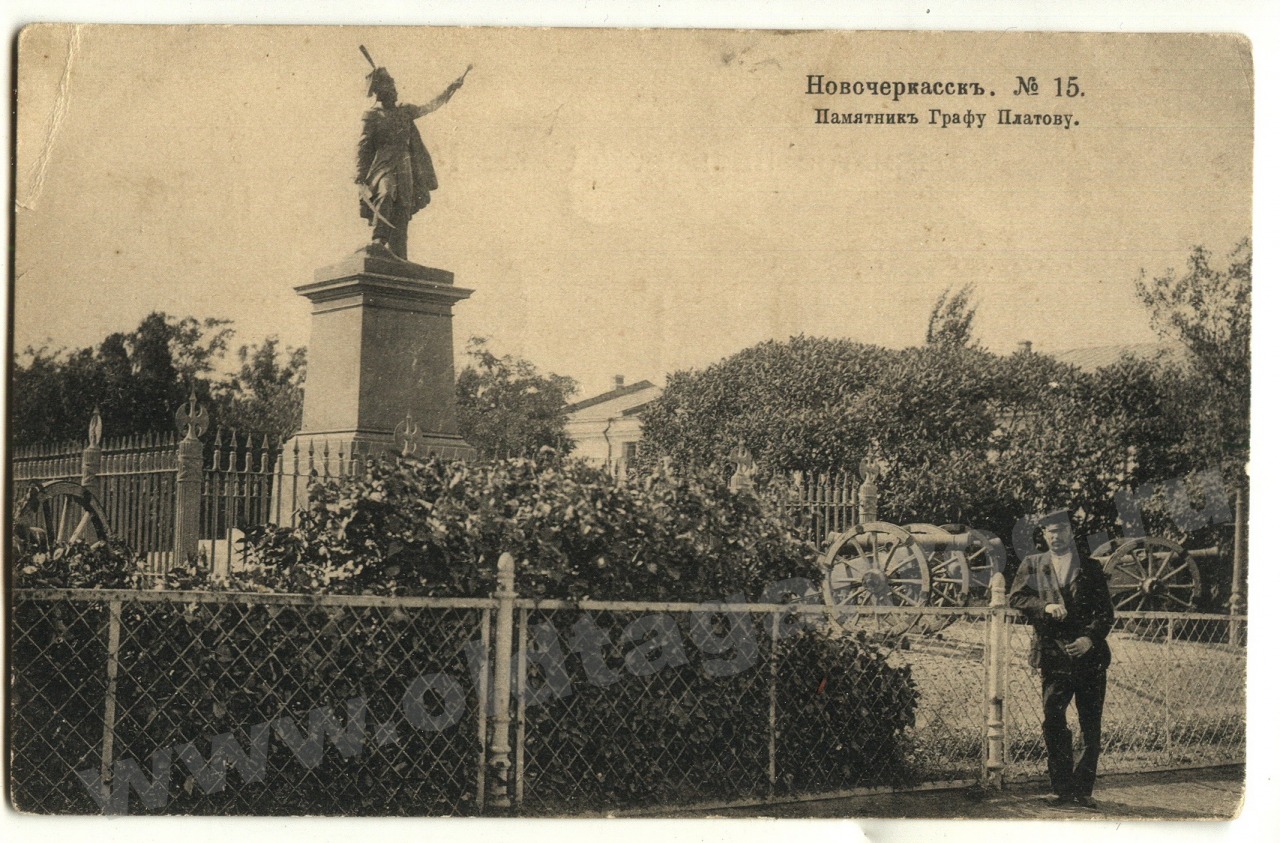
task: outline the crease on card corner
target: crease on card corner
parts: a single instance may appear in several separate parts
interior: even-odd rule
[[[72,71],[80,46],[82,25],[77,24],[70,27],[65,64],[59,83],[57,95],[46,132],[43,146],[39,155],[29,170],[28,188],[24,197],[16,201],[17,206],[25,210],[34,210],[41,193],[52,152],[70,103],[70,83]]]

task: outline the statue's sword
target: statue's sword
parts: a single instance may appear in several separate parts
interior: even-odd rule
[[[367,206],[376,218],[388,226],[394,229],[399,228],[388,220],[380,213],[378,208],[373,203],[370,198],[362,193],[360,197],[362,202]]]

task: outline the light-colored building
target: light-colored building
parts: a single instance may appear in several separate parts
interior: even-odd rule
[[[576,444],[573,454],[595,463],[607,466],[616,474],[625,474],[629,463],[634,459],[641,436],[640,414],[647,405],[661,394],[662,389],[646,379],[626,386],[622,376],[616,376],[614,389],[573,404],[567,408],[568,419],[566,431]]]

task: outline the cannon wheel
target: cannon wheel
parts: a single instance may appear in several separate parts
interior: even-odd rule
[[[887,606],[916,607],[929,605],[931,585],[928,560],[921,546],[908,531],[899,526],[883,522],[868,522],[838,535],[829,546],[821,561],[825,571],[822,586],[824,602],[833,609],[855,608],[859,606]],[[848,629],[872,629],[885,634],[897,635],[906,633],[919,623],[920,614],[871,614],[860,618],[851,612],[832,611],[832,616]]]
[[[1119,547],[1128,540],[1122,538],[1120,539],[1110,538],[1091,552],[1091,558],[1096,560],[1105,567],[1108,559],[1115,551]]]
[[[992,581],[997,576],[1004,576],[1007,561],[1005,548],[1002,542],[993,535],[983,533],[967,525],[961,524],[944,524],[941,529],[953,535],[967,534],[970,540],[962,552],[968,569],[969,601],[966,605],[987,605]]]
[[[1123,542],[1107,557],[1103,568],[1110,578],[1110,588],[1113,605],[1117,611],[1159,611],[1194,612],[1202,596],[1202,587],[1198,566],[1181,546],[1172,541],[1156,537],[1142,537]]]
[[[907,524],[906,528],[918,541],[927,561],[930,578],[930,589],[929,604],[941,607],[963,607],[969,605],[972,585],[969,565],[965,553],[957,549],[930,545],[929,538],[950,531],[930,524]],[[923,616],[921,620],[920,631],[930,633],[941,631],[955,620],[955,616],[939,614]]]
[[[40,485],[32,486],[16,508],[14,518],[14,548],[20,553],[48,552],[55,544],[81,541],[91,543],[106,539],[109,535],[105,513],[90,490],[73,481],[56,481]]]

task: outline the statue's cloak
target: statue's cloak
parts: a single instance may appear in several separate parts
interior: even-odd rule
[[[430,203],[430,192],[439,188],[432,161],[414,121],[419,114],[414,106],[400,105],[387,109],[378,106],[365,112],[357,159],[357,180],[369,186],[373,205],[385,216],[404,214],[406,219]],[[374,217],[373,209],[361,201],[360,214],[371,222]]]

